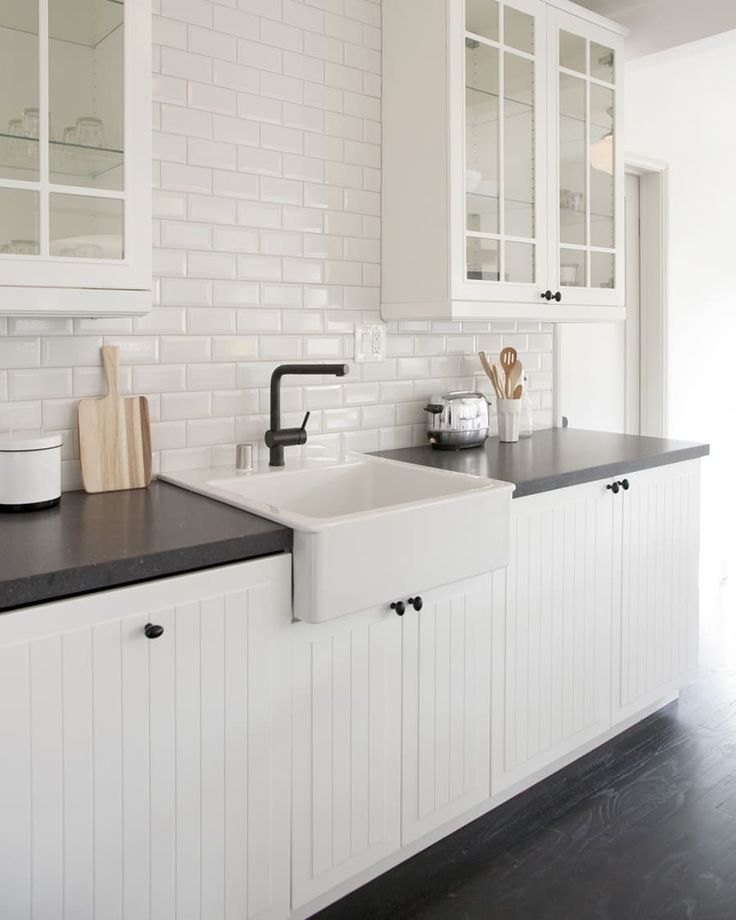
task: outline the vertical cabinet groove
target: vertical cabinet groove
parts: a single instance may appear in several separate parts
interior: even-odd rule
[[[0,617],[0,803],[0,916],[9,920],[279,920],[289,914],[290,559],[286,555],[19,611]],[[164,626],[164,635],[152,642],[143,633],[149,620]]]

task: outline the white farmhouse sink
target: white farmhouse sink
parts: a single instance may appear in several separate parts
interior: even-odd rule
[[[294,616],[301,620],[319,622],[394,600],[507,565],[512,484],[358,454],[350,454],[343,462],[317,466],[290,466],[238,475],[232,468],[208,469],[161,475],[164,480],[284,524],[294,530]]]

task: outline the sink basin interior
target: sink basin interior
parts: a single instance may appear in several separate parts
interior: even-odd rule
[[[414,502],[434,500],[472,490],[474,484],[466,477],[447,474],[414,466],[386,461],[377,460],[342,465],[334,467],[279,471],[231,478],[210,480],[209,485],[253,502],[307,517],[323,519],[369,512]]]

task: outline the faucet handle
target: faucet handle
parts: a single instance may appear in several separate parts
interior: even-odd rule
[[[307,411],[300,427],[303,430],[305,430],[311,413],[310,411]]]

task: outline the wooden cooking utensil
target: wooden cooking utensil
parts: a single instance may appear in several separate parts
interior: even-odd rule
[[[509,393],[512,394],[520,383],[523,372],[523,366],[521,361],[517,360],[517,362],[513,365],[508,374],[507,383]]]
[[[523,392],[523,388],[522,384],[518,384],[515,388],[513,392],[513,399],[520,399]]]
[[[500,354],[500,362],[505,374],[504,392],[507,398],[511,398],[512,388],[509,384],[509,377],[511,370],[517,363],[517,351],[512,347],[508,346],[503,348]]]
[[[494,366],[491,365],[484,351],[479,351],[479,357],[484,370],[491,382],[498,398],[504,398],[499,386],[499,382],[496,375]]]
[[[120,397],[118,386],[118,347],[103,347],[101,351],[108,387],[108,394],[101,399],[81,399],[78,406],[80,453],[83,485],[86,491],[93,493],[147,487],[151,481],[152,467],[150,424],[148,402],[144,396],[127,398]]]

